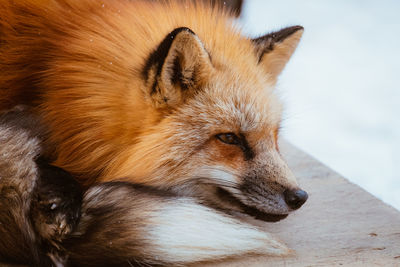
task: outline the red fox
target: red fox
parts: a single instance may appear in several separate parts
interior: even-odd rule
[[[232,217],[202,205],[192,198],[184,197],[145,186],[136,185],[126,182],[109,182],[91,186],[83,195],[77,182],[66,172],[49,164],[46,159],[41,156],[46,132],[39,120],[24,108],[20,107],[0,115],[0,266],[5,262],[33,266],[116,266],[183,265],[191,262],[223,258],[243,253],[281,255],[288,251],[286,247],[270,235],[253,226],[242,222]]]
[[[240,31],[232,22],[231,16],[222,9],[209,7],[199,2],[175,1],[133,1],[123,0],[109,1],[87,0],[8,0],[0,2],[0,109],[6,109],[18,104],[31,105],[49,131],[48,147],[55,147],[47,155],[55,159],[53,164],[66,170],[78,179],[82,185],[89,186],[93,183],[122,180],[153,187],[185,197],[194,197],[204,204],[229,214],[247,214],[269,221],[281,220],[304,204],[308,194],[299,188],[295,179],[279,152],[278,139],[282,105],[274,90],[277,78],[296,48],[303,31],[302,26],[293,26],[253,39],[242,36]]]

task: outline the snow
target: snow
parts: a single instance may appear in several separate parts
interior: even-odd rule
[[[400,209],[400,167],[400,62],[400,1],[391,0],[379,1],[325,1],[309,0],[305,1],[287,0],[248,0],[245,4],[241,20],[245,32],[254,37],[291,25],[301,25],[305,27],[305,33],[295,54],[280,77],[278,91],[286,104],[283,137],[387,203]]]

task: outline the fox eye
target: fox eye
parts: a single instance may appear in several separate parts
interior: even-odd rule
[[[240,144],[240,140],[238,136],[233,133],[223,133],[221,134],[217,134],[216,137],[218,139],[222,142],[227,144],[236,145]]]

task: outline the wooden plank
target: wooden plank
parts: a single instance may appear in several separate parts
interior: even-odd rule
[[[257,223],[268,231],[273,233],[295,251],[293,255],[286,257],[250,257],[238,260],[232,260],[216,264],[203,264],[202,266],[234,267],[245,266],[400,266],[400,212],[384,203],[301,151],[289,144],[283,142],[281,149],[290,166],[297,177],[302,188],[309,193],[309,199],[303,207],[283,221],[276,223]]]

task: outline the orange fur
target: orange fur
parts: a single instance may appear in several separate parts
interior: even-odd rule
[[[131,181],[169,188],[189,181],[199,175],[199,170],[217,167],[234,173],[236,181],[252,173],[272,183],[278,183],[284,188],[298,188],[295,179],[277,151],[276,138],[282,107],[273,89],[277,77],[297,45],[303,30],[297,30],[290,37],[273,45],[274,51],[263,54],[269,41],[258,41],[259,49],[233,25],[231,16],[227,12],[192,1],[167,1],[163,3],[146,1],[50,0],[24,0],[18,1],[4,0],[0,4],[0,108],[6,108],[19,103],[34,105],[50,131],[50,143],[55,145],[55,164],[78,176],[86,186],[96,181],[107,181],[125,178]],[[176,37],[176,53],[170,52],[169,56],[179,60],[179,64],[189,70],[185,75],[197,75],[194,80],[186,79],[188,83],[197,83],[190,89],[168,83],[174,76],[168,75],[176,62],[172,60],[159,77],[160,95],[150,95],[151,84],[143,78],[143,70],[150,55],[170,32],[179,27],[189,27],[196,35],[185,32]],[[244,135],[256,156],[250,161],[245,159],[239,148],[219,143],[214,135],[227,132]],[[156,77],[153,70],[150,78]]]

